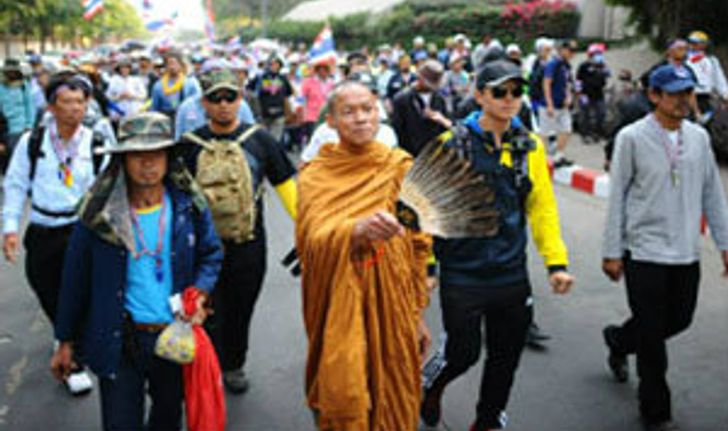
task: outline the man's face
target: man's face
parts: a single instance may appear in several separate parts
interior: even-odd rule
[[[146,59],[140,59],[139,64],[140,69],[144,70],[148,70],[152,65],[150,60]]]
[[[679,45],[673,48],[669,51],[669,55],[673,58],[672,59],[678,62],[682,62],[686,58],[688,49],[687,45]]]
[[[371,143],[374,139],[377,133],[379,125],[379,115],[376,103],[376,98],[370,90],[362,85],[351,85],[340,90],[333,104],[331,112],[327,116],[327,121],[330,127],[337,130],[341,140],[354,145],[361,146]]]
[[[495,87],[486,87],[482,90],[476,90],[475,94],[476,100],[481,107],[484,113],[504,121],[509,120],[514,117],[519,113],[522,104],[523,86],[519,81],[514,79],[506,82]]]
[[[655,106],[655,110],[667,117],[675,120],[684,119],[690,114],[691,110],[690,103],[692,95],[692,90],[687,90],[676,93],[669,93],[650,90],[649,97],[652,102]]]
[[[131,66],[127,65],[124,65],[119,68],[120,75],[124,77],[126,77],[130,75],[131,73]]]
[[[407,57],[403,57],[399,62],[399,68],[400,72],[404,73],[408,73],[410,71],[411,65],[411,60]]]
[[[4,74],[5,79],[10,82],[22,80],[22,74],[21,72],[13,71],[5,71]]]
[[[281,64],[279,61],[275,60],[270,62],[270,71],[274,73],[278,73],[281,69]]]
[[[58,92],[54,102],[49,105],[49,109],[58,123],[71,127],[76,127],[81,124],[86,111],[87,99],[83,91],[79,89],[77,90],[66,89]]]
[[[181,65],[178,59],[174,57],[168,57],[166,60],[165,64],[166,70],[169,74],[174,75],[176,75],[180,73],[181,69]]]
[[[560,56],[564,59],[564,60],[569,61],[573,58],[574,54],[574,50],[573,52],[571,48],[566,47],[562,47],[559,51]]]
[[[130,184],[134,187],[142,188],[155,187],[162,183],[164,177],[167,171],[167,150],[163,150],[133,152],[125,153],[124,158],[125,171]]]
[[[240,93],[227,89],[222,89],[202,98],[203,106],[210,120],[222,126],[228,126],[236,121],[241,102],[241,98]]]
[[[329,75],[329,67],[325,65],[318,65],[315,67],[315,71],[316,75],[323,79],[327,78]]]

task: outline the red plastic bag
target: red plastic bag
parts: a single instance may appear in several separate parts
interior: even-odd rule
[[[195,360],[190,364],[183,366],[187,427],[189,431],[224,431],[226,422],[226,408],[220,366],[214,347],[204,329],[198,325],[193,325],[196,348]],[[183,294],[183,304],[185,313],[189,316],[195,313],[200,292],[193,288],[186,288]]]

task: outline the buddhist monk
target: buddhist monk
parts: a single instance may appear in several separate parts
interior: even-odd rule
[[[309,344],[306,377],[306,395],[319,429],[323,431],[413,431],[417,429],[421,387],[420,371],[423,357],[430,343],[430,335],[422,319],[429,295],[426,268],[432,241],[427,235],[404,229],[393,215],[402,181],[413,160],[403,151],[389,148],[373,139],[379,126],[376,99],[370,89],[360,83],[344,82],[333,91],[327,122],[338,132],[340,142],[323,145],[318,156],[301,171],[299,179],[299,208],[296,231],[298,251],[302,267],[304,318]]]

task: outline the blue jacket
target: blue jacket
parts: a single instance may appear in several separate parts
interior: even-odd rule
[[[13,87],[4,84],[0,84],[0,111],[5,117],[8,122],[8,134],[18,134],[33,127],[36,115],[36,111],[32,94],[30,83],[25,80],[22,85]]]
[[[501,148],[495,148],[492,133],[483,131],[478,122],[481,115],[479,111],[473,113],[456,127],[445,139],[445,145],[462,151],[474,170],[484,176],[492,186],[496,194],[496,206],[500,214],[500,224],[498,234],[491,238],[469,238],[447,239],[435,238],[434,252],[440,263],[442,285],[467,286],[491,288],[509,287],[527,282],[526,250],[528,239],[526,227],[530,224],[534,242],[549,271],[564,270],[568,264],[567,250],[562,240],[558,212],[548,169],[544,147],[538,136],[525,129],[516,117],[512,120],[510,129],[503,135]]]
[[[86,364],[99,376],[113,378],[120,362],[122,351],[122,339],[128,251],[125,247],[111,243],[103,239],[81,221],[75,226],[66,254],[55,327],[56,338],[60,341],[81,340]],[[190,285],[210,293],[214,287],[223,257],[222,247],[215,230],[209,209],[198,210],[191,196],[169,185],[167,190],[173,201],[173,238],[172,249],[173,293],[179,293]]]

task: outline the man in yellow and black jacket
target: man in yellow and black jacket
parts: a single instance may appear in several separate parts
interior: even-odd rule
[[[526,258],[527,237],[526,223],[530,223],[533,238],[549,272],[549,280],[555,293],[563,294],[569,291],[573,281],[567,270],[568,260],[566,248],[561,238],[558,213],[547,164],[544,146],[537,136],[523,127],[516,117],[520,109],[524,82],[519,68],[508,61],[499,60],[488,64],[477,74],[475,95],[482,110],[473,113],[442,137],[446,146],[456,149],[495,189],[497,207],[500,213],[499,233],[489,238],[435,239],[435,253],[440,264],[441,304],[444,328],[447,334],[443,366],[426,376],[426,385],[421,414],[424,424],[434,427],[440,420],[440,400],[446,385],[477,362],[481,349],[483,320],[486,324],[485,339],[487,354],[476,415],[471,431],[481,431],[504,428],[506,424],[505,409],[532,315],[532,299]]]

